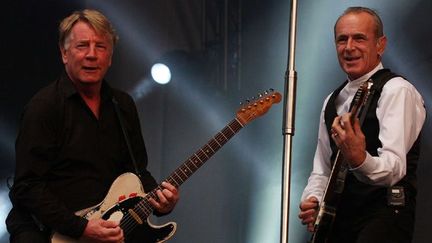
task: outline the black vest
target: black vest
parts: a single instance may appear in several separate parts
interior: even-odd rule
[[[338,214],[342,214],[351,215],[357,213],[361,214],[363,210],[377,209],[387,205],[387,187],[370,185],[360,181],[349,171],[346,178],[345,186],[338,209]],[[381,94],[383,87],[387,81],[395,77],[400,76],[393,73],[388,69],[383,69],[378,71],[371,77],[373,84],[368,101],[370,104],[364,120],[362,124],[362,130],[366,138],[366,150],[373,156],[377,156],[377,149],[382,146],[381,142],[378,137],[379,133],[379,123],[376,114],[377,104]],[[407,205],[415,206],[416,186],[416,171],[420,148],[420,135],[406,156],[407,162],[407,171],[405,177],[400,180],[396,185],[404,187],[406,194],[406,201],[411,202]],[[336,98],[347,82],[335,90],[329,99],[325,109],[325,121],[329,136],[332,123],[334,119],[337,115],[335,105]],[[330,144],[333,152],[331,158],[333,162],[334,159],[338,149],[332,139],[330,139]]]

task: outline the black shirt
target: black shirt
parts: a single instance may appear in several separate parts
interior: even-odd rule
[[[75,216],[74,212],[100,203],[104,198],[111,184],[116,177],[125,172],[135,172],[112,101],[113,95],[118,102],[132,146],[142,179],[145,191],[149,191],[157,186],[155,180],[146,169],[147,163],[147,157],[139,120],[135,104],[130,96],[123,92],[112,88],[104,81],[102,86],[101,93],[100,116],[96,118],[75,89],[70,79],[64,74],[59,80],[44,88],[35,95],[27,105],[23,114],[22,121],[16,143],[16,173],[14,185],[10,193],[13,209],[8,217],[7,222],[9,232],[23,230],[21,226],[28,224],[28,217],[20,217],[31,213],[48,228],[76,238],[81,236],[88,220]]]

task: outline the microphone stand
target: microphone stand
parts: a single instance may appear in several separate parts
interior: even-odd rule
[[[294,135],[295,105],[296,95],[296,90],[297,74],[295,70],[295,53],[296,33],[297,11],[297,0],[291,0],[290,36],[289,41],[289,54],[287,70],[285,74],[284,111],[283,133],[284,139],[283,175],[282,194],[281,239],[281,243],[288,243],[289,217],[290,194],[291,174],[291,166],[292,138]]]

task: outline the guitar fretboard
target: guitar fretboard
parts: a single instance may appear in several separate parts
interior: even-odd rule
[[[169,176],[166,180],[176,187],[178,187],[184,182],[196,171],[210,158],[230,139],[243,127],[241,123],[236,119],[234,119],[223,129],[218,133],[206,144],[199,149],[196,153],[191,156]]]
[[[165,180],[173,185],[178,188],[182,184],[200,168],[210,158],[237,133],[242,129],[244,125],[238,120],[234,119],[203,146],[198,150],[184,162]],[[136,205],[135,209],[143,214],[147,217],[153,210],[147,199],[142,201]],[[156,193],[157,190],[161,190],[164,188],[160,185],[146,195],[156,200],[158,197]]]

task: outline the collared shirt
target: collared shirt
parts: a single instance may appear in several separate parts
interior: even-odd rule
[[[378,156],[372,156],[366,152],[366,160],[359,166],[351,169],[355,176],[361,181],[368,184],[384,186],[394,185],[406,175],[406,155],[419,135],[425,120],[426,113],[423,99],[415,87],[406,80],[400,77],[396,77],[388,81],[384,86],[380,97],[378,101],[378,106],[376,113],[379,123],[380,129],[379,138],[383,146],[378,149]],[[313,162],[313,169],[302,195],[302,200],[314,196],[321,200],[325,188],[331,171],[331,163],[330,159],[332,152],[330,146],[330,138],[327,131],[324,119],[324,113],[326,105],[331,95],[331,93],[324,102],[320,118],[317,146]],[[342,89],[335,102],[337,114],[341,115],[348,112],[350,105],[355,94],[362,83],[367,80],[378,70],[383,69],[381,62],[374,70],[355,80],[349,80],[348,84]]]
[[[112,100],[113,95],[117,99],[130,139],[146,191],[157,187],[154,179],[146,169],[147,157],[136,107],[131,97],[125,93],[109,87],[107,83],[103,81],[101,93],[100,116],[96,118],[74,87],[71,80],[64,74],[59,80],[43,89],[34,96],[25,109],[16,143],[16,178],[10,195],[14,208],[11,212],[8,219],[8,227],[10,231],[19,230],[21,223],[17,211],[31,213],[46,226],[60,233],[74,237],[80,237],[88,221],[74,215],[74,212],[100,203],[104,198],[114,179],[122,173],[135,171],[114,108]]]

